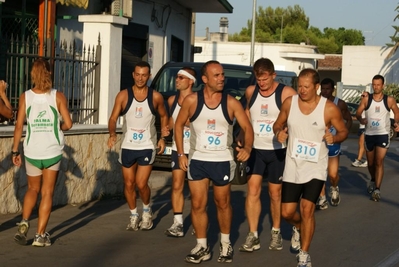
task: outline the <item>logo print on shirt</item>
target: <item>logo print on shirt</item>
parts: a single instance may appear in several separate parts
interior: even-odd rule
[[[376,106],[375,108],[375,112],[378,113],[380,113],[380,106]]]
[[[216,126],[216,120],[214,119],[208,119],[207,122],[207,129],[210,130],[215,130]]]
[[[143,116],[143,108],[142,106],[138,106],[136,107],[135,116],[137,118],[142,118]]]
[[[315,126],[318,126],[317,122],[315,122],[311,125]]]
[[[41,118],[46,114],[46,110],[42,110],[44,111],[40,111],[37,117],[37,118]]]
[[[267,116],[268,114],[268,104],[261,104],[261,108],[260,115],[263,116]]]

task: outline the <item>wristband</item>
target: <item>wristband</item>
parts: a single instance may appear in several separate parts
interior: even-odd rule
[[[19,151],[13,151],[11,152],[12,156],[16,156],[15,157],[20,155]]]
[[[180,157],[184,156],[184,154],[177,154],[178,157]]]
[[[160,140],[166,141],[166,138],[165,137],[161,137]]]

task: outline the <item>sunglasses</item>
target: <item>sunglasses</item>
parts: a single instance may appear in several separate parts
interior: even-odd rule
[[[184,76],[179,75],[175,77],[177,78],[176,79],[180,80],[187,79],[189,78]]]

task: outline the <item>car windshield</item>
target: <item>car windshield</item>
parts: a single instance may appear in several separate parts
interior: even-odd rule
[[[238,99],[240,99],[244,94],[246,88],[250,85],[255,83],[255,79],[251,70],[239,69],[235,69],[227,67],[224,67],[225,79],[225,85],[224,89],[229,93]],[[177,67],[172,67],[164,68],[162,72],[159,76],[154,86],[154,89],[159,92],[163,95],[167,97],[172,95],[176,93],[175,84],[175,78],[178,72],[181,68],[181,66]],[[201,76],[201,72],[200,67],[196,67],[195,70],[197,74],[196,77],[196,82],[193,88],[193,91],[197,91],[202,89],[204,85]]]

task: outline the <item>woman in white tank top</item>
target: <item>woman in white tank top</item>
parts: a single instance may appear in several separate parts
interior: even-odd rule
[[[21,95],[19,99],[19,105],[17,119],[17,123],[15,127],[12,154],[12,160],[15,166],[21,167],[22,163],[19,147],[22,135],[25,118],[27,122],[27,128],[24,143],[25,168],[27,173],[28,189],[25,195],[23,203],[22,221],[19,223],[18,230],[13,239],[19,244],[26,245],[27,241],[27,235],[29,228],[29,218],[36,204],[39,192],[41,193],[41,199],[39,208],[38,227],[32,245],[42,247],[51,245],[50,236],[45,230],[50,216],[54,189],[62,156],[62,152],[64,144],[63,131],[69,130],[72,126],[72,123],[64,94],[52,88],[51,72],[49,63],[43,59],[37,59],[33,64],[31,72],[31,76],[34,87]],[[61,115],[63,119],[61,122]]]

